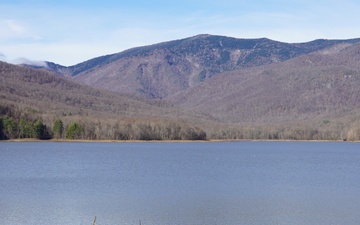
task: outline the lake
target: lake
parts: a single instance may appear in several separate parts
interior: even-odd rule
[[[96,225],[188,225],[235,225],[326,224],[360,224],[360,143],[335,142],[248,142],[136,143],[70,143],[32,142],[26,143],[0,142],[0,222],[5,225],[90,225],[97,216]]]

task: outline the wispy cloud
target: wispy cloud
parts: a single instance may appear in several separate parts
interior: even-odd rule
[[[2,19],[1,21],[0,19],[0,38],[4,39],[5,38],[12,38],[24,35],[26,30],[22,25],[17,22],[13,20],[6,19]]]
[[[13,42],[21,40],[22,41],[26,40],[29,41],[36,41],[41,40],[40,36],[36,35],[22,23],[18,21],[11,19],[0,19],[0,41],[9,41]]]
[[[44,61],[40,61],[28,59],[23,57],[14,59],[8,59],[4,54],[0,52],[0,61],[6,62],[8,63],[20,65],[21,64],[35,66],[43,67],[47,68],[48,66],[46,62]]]
[[[12,61],[13,64],[17,64],[19,65],[21,64],[28,65],[41,67],[45,67],[47,68],[48,66],[46,62],[45,61],[41,61],[33,60],[25,58],[18,58]]]
[[[25,33],[26,29],[21,25],[15,21],[13,20],[5,20],[3,21],[4,23],[9,29],[11,31],[18,34],[22,34]]]
[[[65,65],[72,65],[97,56],[121,51],[133,47],[152,44],[191,36],[202,33],[214,34],[245,38],[267,37],[276,40],[290,42],[299,42],[308,41],[319,38],[349,38],[360,37],[360,31],[358,27],[360,3],[352,0],[337,1],[333,0],[324,1],[296,0],[291,1],[279,0],[240,0],[211,1],[201,0],[194,1],[188,0],[173,2],[161,0],[155,0],[151,2],[143,0],[136,0],[127,2],[106,0],[99,2],[92,2],[81,0],[48,1],[28,0],[16,0],[4,4],[0,3],[0,51],[10,58],[22,57],[52,61]]]

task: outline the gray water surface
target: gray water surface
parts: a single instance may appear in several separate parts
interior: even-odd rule
[[[193,143],[19,143],[1,142],[0,150],[0,223],[6,225],[37,225],[41,224],[62,225],[91,224],[96,215],[98,225],[136,225],[140,223],[144,225],[211,225],[254,224],[258,225],[271,224],[327,224],[360,224],[360,143],[329,142],[245,142]]]

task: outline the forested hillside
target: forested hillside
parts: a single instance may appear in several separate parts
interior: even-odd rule
[[[271,130],[280,130],[284,128],[305,129],[311,134],[305,134],[311,139],[324,135],[323,139],[360,139],[360,44],[340,44],[323,50],[305,55],[280,63],[228,72],[224,73],[213,79],[169,98],[175,104],[185,108],[202,112],[207,112],[219,120],[244,125],[267,127]]]
[[[96,90],[92,88],[74,83],[47,72],[0,62],[0,98],[1,138],[17,138],[30,137],[47,139],[53,137],[75,139],[141,139],[145,140],[156,139],[205,139],[206,137],[203,131],[195,125],[207,118],[199,114],[191,114],[163,102],[148,100],[143,100],[114,93]],[[55,132],[55,121],[62,121],[61,134]]]
[[[264,38],[254,39],[240,39],[222,36],[206,35],[199,35],[193,37],[130,49],[119,53],[98,57],[67,68],[54,64],[49,64],[49,68],[80,83],[86,84],[96,88],[150,98],[162,99],[178,93],[214,77],[224,72],[270,64],[285,61],[295,57],[326,48],[341,43],[357,43],[360,39],[342,40],[320,40],[304,43],[295,44],[279,42]]]
[[[342,40],[318,40],[306,43],[292,44],[278,42],[267,39],[239,39],[207,35],[199,36],[132,49],[116,54],[98,57],[71,67],[65,67],[52,63],[48,63],[48,68],[35,68],[0,63],[0,96],[1,138],[21,138],[25,137],[48,138],[134,140],[225,139],[277,139],[316,140],[360,140],[360,39]]]

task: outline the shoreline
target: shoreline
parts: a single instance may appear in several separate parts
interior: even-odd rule
[[[20,138],[18,139],[0,140],[0,144],[2,142],[59,142],[90,143],[188,143],[205,142],[203,143],[212,142],[360,142],[360,141],[355,141],[333,140],[299,140],[283,139],[285,140],[277,139],[278,140],[270,139],[220,139],[198,140],[93,140],[77,139],[73,140],[69,139],[55,139],[43,140],[32,138]]]

